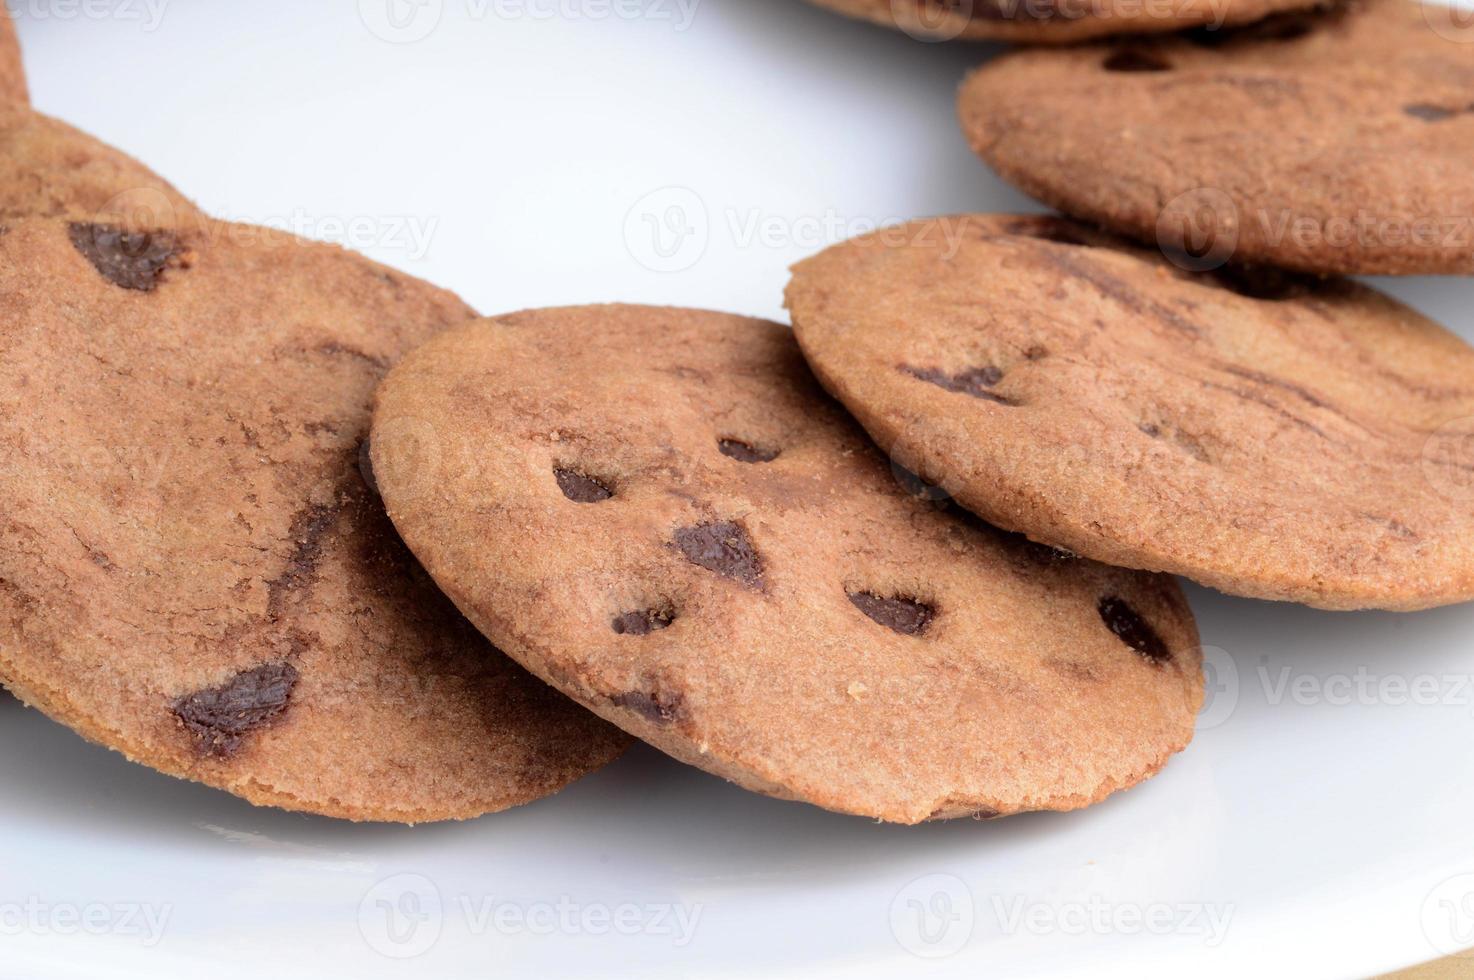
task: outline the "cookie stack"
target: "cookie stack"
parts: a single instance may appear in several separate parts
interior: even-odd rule
[[[0,682],[53,717],[140,762],[268,804],[340,817],[411,822],[469,817],[544,796],[615,758],[632,737],[757,792],[900,823],[1085,806],[1153,774],[1190,741],[1204,686],[1196,625],[1173,573],[1237,594],[1331,607],[1414,609],[1474,598],[1474,520],[1459,493],[1473,473],[1460,449],[1474,434],[1474,350],[1414,312],[1334,271],[1459,271],[1468,260],[1422,244],[1294,247],[1237,217],[1289,202],[1295,218],[1335,219],[1353,205],[1399,221],[1415,216],[1471,131],[1454,105],[1474,69],[1463,51],[1437,56],[1397,0],[1298,17],[1294,31],[1257,19],[1287,3],[1235,2],[1239,32],[1014,53],[981,70],[962,90],[962,119],[980,154],[1072,217],[970,216],[924,220],[841,244],[797,266],[786,295],[794,327],[698,310],[613,305],[537,310],[481,319],[453,295],[335,248],[210,218],[137,162],[24,106],[21,75],[0,65],[0,218]],[[1394,76],[1367,100],[1399,109],[1350,124],[1316,114],[1262,153],[1218,154],[1246,136],[1200,111],[1206,95],[1266,131],[1273,111],[1349,98],[1344,70]],[[1204,24],[1196,4],[1148,25],[1124,5],[1034,19],[972,12],[958,34],[1049,41]],[[1157,206],[1187,193],[1230,206],[1169,247],[1150,247],[1162,222],[1202,216]],[[1400,184],[1344,167],[1359,146],[1378,166],[1406,138],[1426,146]],[[1212,179],[1222,199],[1184,187],[1188,172]],[[903,5],[825,2],[867,16]]]

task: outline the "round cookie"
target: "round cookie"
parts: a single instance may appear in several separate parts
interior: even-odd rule
[[[817,5],[842,14],[897,29],[921,40],[999,40],[1038,44],[1061,44],[1119,34],[1153,34],[1209,25],[1217,27],[1254,22],[1276,12],[1311,8],[1318,0],[1158,0],[1146,3],[1135,0],[810,0]]]
[[[1231,259],[1326,274],[1474,273],[1474,189],[1464,177],[1474,149],[1474,34],[1440,6],[1408,0],[1364,0],[1321,16],[1280,18],[1239,32],[1006,54],[974,73],[961,89],[958,113],[974,150],[1005,178],[1026,192],[1073,215],[1182,255],[1197,269]]]
[[[1226,592],[1337,609],[1417,609],[1474,598],[1474,348],[1391,298],[1352,282],[1228,268],[1213,274],[1186,273],[1156,254],[1053,217],[966,216],[918,222],[842,243],[796,266],[786,296],[798,339],[816,373],[880,444],[988,520],[1054,546],[1123,566],[1178,573]]]
[[[0,102],[28,103],[29,96],[20,47],[11,15],[4,4],[0,2]]]
[[[336,248],[246,226],[214,225],[185,232],[123,233],[108,227],[35,219],[12,223],[0,238],[0,681],[53,718],[136,761],[267,804],[351,819],[413,822],[470,817],[542,797],[617,756],[626,738],[499,656],[457,613],[403,548],[376,498],[364,448],[373,390],[390,364],[406,350],[474,314],[453,295]]]
[[[129,224],[138,227],[170,227],[199,224],[205,220],[200,211],[172,186],[127,155],[66,124],[20,105],[0,103],[0,223],[24,217],[64,217],[86,221]]]
[[[387,378],[377,397],[372,443],[375,468],[388,511],[414,553],[473,623],[528,668],[597,713],[677,758],[763,793],[895,822],[1085,806],[1152,774],[1189,741],[1203,690],[1195,621],[1174,581],[1062,556],[910,496],[857,427],[817,389],[787,328],[763,321],[693,310],[607,306],[528,311],[447,332],[408,356]]]

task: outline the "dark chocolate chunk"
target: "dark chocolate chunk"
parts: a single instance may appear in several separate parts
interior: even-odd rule
[[[650,609],[646,610],[626,612],[616,617],[612,622],[613,631],[618,634],[625,635],[643,636],[668,627],[674,619],[674,613],[668,610]]]
[[[950,392],[958,393],[1008,406],[1016,406],[1017,402],[989,390],[1004,378],[1002,370],[992,365],[969,369],[951,375],[937,368],[919,368],[902,364],[899,369],[920,380],[940,387]]]
[[[752,587],[760,586],[762,579],[762,562],[744,528],[735,522],[715,522],[707,524],[677,529],[673,540],[687,560],[696,565]]]
[[[165,270],[177,262],[184,250],[176,236],[168,231],[130,232],[113,226],[82,223],[72,223],[68,226],[70,242],[108,281],[122,288],[146,292],[156,288]]]
[[[595,503],[610,499],[613,495],[612,490],[602,482],[573,470],[559,467],[554,470],[555,478],[560,489],[569,500],[580,503]]]
[[[778,457],[780,451],[761,449],[740,440],[724,438],[719,440],[718,447],[722,454],[738,461],[746,463],[763,463],[770,462]]]
[[[1103,598],[1098,603],[1099,614],[1109,629],[1128,646],[1154,664],[1163,664],[1171,660],[1172,654],[1155,630],[1123,599],[1112,596]]]
[[[203,752],[218,757],[227,757],[238,751],[246,735],[275,721],[286,709],[299,676],[295,667],[287,662],[267,664],[238,674],[220,686],[199,691],[176,699],[171,707],[173,713],[198,742]]]
[[[1458,115],[1460,111],[1436,105],[1424,103],[1404,105],[1403,112],[1407,115],[1428,122],[1442,121]]]
[[[915,599],[900,596],[886,597],[869,592],[852,592],[847,595],[855,606],[873,621],[903,635],[920,635],[925,632],[935,615],[934,607]]]
[[[683,706],[683,699],[678,695],[666,695],[659,692],[649,693],[642,691],[633,691],[617,695],[610,699],[613,705],[634,711],[653,723],[661,725],[669,725],[677,719]]]

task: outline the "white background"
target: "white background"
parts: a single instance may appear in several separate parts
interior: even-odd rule
[[[643,749],[551,800],[460,826],[356,826],[266,810],[138,768],[0,697],[0,976],[491,976],[592,974],[1015,975],[1362,975],[1426,960],[1474,941],[1473,607],[1410,616],[1320,613],[1194,591],[1214,689],[1196,743],[1158,778],[1086,812],[900,829],[753,796]],[[92,0],[19,0],[16,7],[36,105],[139,156],[216,214],[351,241],[371,256],[454,289],[483,311],[608,300],[696,305],[779,318],[787,265],[824,245],[887,220],[958,211],[1037,209],[972,158],[955,126],[951,96],[963,73],[993,49],[923,44],[786,0],[647,0],[644,20],[612,16],[602,0],[427,0],[405,43],[386,43],[385,0]],[[1393,291],[1470,337],[1473,284],[1452,280],[1404,280]],[[1404,703],[1397,684],[1429,684],[1434,704]],[[604,914],[638,916],[637,935],[600,925]]]

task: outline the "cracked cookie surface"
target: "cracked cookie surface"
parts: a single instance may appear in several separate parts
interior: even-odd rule
[[[1286,15],[1238,30],[1006,54],[975,72],[963,86],[957,103],[962,127],[973,149],[1006,180],[1050,206],[1147,243],[1182,252],[1195,269],[1230,259],[1324,274],[1467,274],[1474,271],[1474,191],[1465,176],[1474,148],[1474,49],[1467,25],[1441,5],[1410,0],[1356,0],[1317,15]]]
[[[1239,268],[1189,274],[1152,252],[1059,217],[990,215],[931,219],[842,243],[796,266],[786,297],[799,342],[826,388],[848,406],[880,445],[986,519],[1039,541],[1120,566],[1174,572],[1228,592],[1332,608],[1415,609],[1474,599],[1474,347],[1376,290],[1350,282]]]
[[[808,373],[790,330],[769,322],[695,310],[607,306],[527,311],[448,331],[408,356],[388,377],[377,395],[372,445],[375,472],[391,517],[432,576],[496,645],[587,707],[675,757],[760,792],[896,822],[1084,806],[1150,775],[1189,742],[1202,693],[1200,655],[1192,616],[1174,580],[1060,556],[907,492],[890,466]]]
[[[219,224],[149,232],[33,218],[11,223],[0,237],[0,680],[25,699],[89,738],[163,771],[231,791],[253,802],[360,820],[423,821],[470,817],[544,796],[618,755],[627,739],[496,653],[440,593],[398,539],[376,495],[364,447],[373,390],[386,369],[409,348],[475,314],[451,294],[340,250],[265,229]]]

